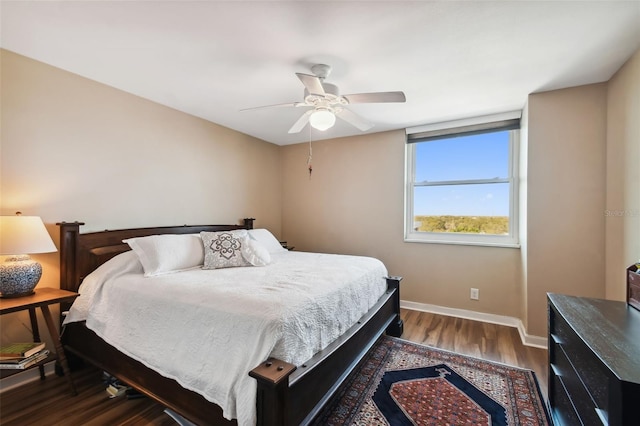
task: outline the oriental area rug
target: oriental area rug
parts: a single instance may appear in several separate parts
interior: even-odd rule
[[[372,349],[358,368],[348,378],[331,401],[315,419],[314,424],[332,426],[361,425],[389,425],[393,426],[416,425],[513,425],[529,426],[549,425],[548,415],[533,371],[491,362],[417,344],[384,335]]]

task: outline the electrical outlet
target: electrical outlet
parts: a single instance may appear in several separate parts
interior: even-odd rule
[[[470,299],[475,300],[479,300],[479,289],[475,288],[471,288],[470,291]]]

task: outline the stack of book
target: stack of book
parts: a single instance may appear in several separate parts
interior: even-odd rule
[[[15,343],[0,347],[0,369],[25,369],[42,361],[49,355],[50,351],[45,348],[45,342],[34,342],[32,343]]]

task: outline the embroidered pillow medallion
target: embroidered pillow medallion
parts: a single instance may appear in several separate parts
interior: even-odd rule
[[[251,265],[244,259],[242,254],[243,248],[246,244],[249,237],[246,230],[234,230],[232,231],[210,232],[201,232],[201,236],[204,247],[204,265],[203,269],[214,269],[234,267],[247,266]]]

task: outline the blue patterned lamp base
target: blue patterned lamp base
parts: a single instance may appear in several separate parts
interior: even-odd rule
[[[34,293],[34,289],[40,280],[42,273],[42,266],[27,255],[21,255],[17,256],[11,256],[6,258],[5,262],[0,263],[0,297],[6,298],[26,296]]]

